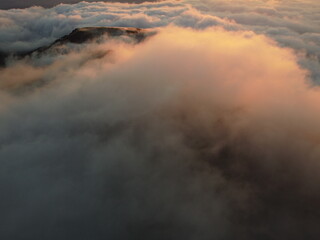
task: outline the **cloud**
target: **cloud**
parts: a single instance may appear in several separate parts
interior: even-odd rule
[[[235,28],[233,23],[218,17],[207,15],[203,15],[192,7],[181,2],[176,2],[164,1],[155,3],[131,4],[111,3],[97,2],[93,3],[83,2],[72,5],[63,4],[49,9],[45,9],[40,7],[36,7],[25,9],[0,10],[0,19],[5,19],[0,26],[0,51],[28,51],[49,44],[58,38],[70,33],[75,27],[99,26],[134,27],[145,28],[153,28],[166,26],[172,24],[185,27],[202,28],[219,25],[228,28]]]
[[[12,0],[10,1],[4,1],[0,3],[0,9],[22,8],[26,8],[35,6],[39,6],[48,8],[53,7],[59,4],[74,4],[82,1],[80,0],[36,0],[26,1]],[[103,2],[114,2],[133,3],[154,2],[158,1],[156,0],[147,0],[149,1],[141,0],[109,0],[107,1],[100,1]],[[96,2],[98,1],[90,0],[85,1],[88,2]]]
[[[320,4],[316,1],[251,1],[232,0],[224,1],[216,0],[208,1],[204,0],[198,1],[180,1],[147,2],[140,4],[131,4],[100,2],[82,2],[75,4],[63,4],[47,9],[36,7],[24,9],[12,9],[8,11],[0,10],[0,52],[12,52],[17,51],[24,52],[49,44],[64,35],[70,33],[75,27],[96,26],[108,26],[131,27],[150,28],[161,27],[173,24],[179,26],[201,29],[214,26],[220,26],[229,30],[247,30],[268,36],[277,41],[280,46],[289,47],[295,50],[299,58],[299,63],[310,71],[310,77],[317,85],[320,80],[320,47],[319,42],[320,30],[317,15]]]
[[[229,0],[225,1],[217,0],[201,0],[199,1],[185,1],[193,4],[192,5],[196,8],[202,11],[202,13],[227,18],[234,21],[245,29],[254,31],[259,34],[267,35],[275,40],[282,46],[289,47],[295,50],[300,56],[300,64],[304,67],[310,70],[313,80],[318,84],[320,81],[320,72],[315,69],[320,69],[320,43],[318,39],[320,35],[320,20],[318,14],[320,6],[319,1],[314,0],[306,1],[302,0],[294,1],[279,1]]]
[[[249,31],[230,32],[218,27],[204,30],[195,30],[170,26],[158,30],[158,34],[137,46],[117,40],[98,44],[88,44],[78,52],[72,52],[57,59],[49,66],[37,67],[20,60],[1,71],[1,79],[16,79],[14,86],[1,85],[0,126],[0,151],[1,227],[0,235],[2,239],[73,239],[86,238],[95,239],[292,239],[317,239],[319,235],[319,162],[319,89],[309,85],[306,71],[297,64],[297,57],[291,50],[278,47],[274,41]],[[113,54],[83,62],[93,51],[104,51],[113,49]]]
[[[158,34],[137,45],[124,39],[107,39],[101,42],[62,46],[69,50],[63,55],[43,54],[20,60],[11,58],[0,72],[0,213],[0,239],[7,239],[211,239],[319,239],[319,141],[320,137],[319,118],[319,88],[314,84],[319,82],[319,32],[317,12],[318,3],[314,1],[207,1],[182,2],[170,1],[136,4],[85,2],[70,5],[64,4],[48,9],[38,7],[0,11],[0,54],[28,51],[49,44],[77,27],[92,26],[115,26],[153,28]]]

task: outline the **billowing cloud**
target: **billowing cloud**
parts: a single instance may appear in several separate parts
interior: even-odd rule
[[[50,65],[38,68],[21,60],[1,71],[1,79],[15,79],[15,86],[1,86],[0,138],[1,216],[1,239],[77,239],[81,238],[102,239],[269,239],[275,238],[284,239],[317,239],[319,235],[319,177],[320,97],[318,89],[309,85],[306,72],[297,63],[297,57],[288,49],[281,49],[270,39],[252,32],[229,32],[219,28],[212,28],[202,31],[172,27],[159,29],[157,35],[138,45],[116,41],[87,45],[80,51],[64,55]],[[112,54],[85,62],[81,61],[94,51],[105,51],[113,48]]]
[[[71,5],[65,4],[46,9],[41,7],[0,11],[0,56],[16,52],[25,52],[49,44],[78,27],[106,26],[147,28],[146,32],[155,33],[139,44],[126,36],[104,38],[79,45],[70,43],[20,59],[9,56],[6,66],[0,70],[0,239],[18,240],[23,239],[153,239],[219,240],[232,239],[248,240],[265,239],[319,239],[319,191],[320,91],[316,84],[319,79],[319,19],[316,11],[319,4],[314,1],[203,1],[185,2],[170,1],[136,4],[83,2]]]
[[[234,24],[230,21],[217,17],[208,15],[204,15],[190,6],[180,2],[175,2],[166,1],[157,3],[148,3],[132,5],[128,4],[95,2],[95,3],[82,2],[72,5],[59,5],[53,8],[47,9],[36,7],[25,9],[15,9],[4,11],[0,11],[0,18],[5,20],[0,22],[0,51],[27,51],[50,43],[62,36],[69,33],[76,27],[106,26],[127,27],[152,28],[166,26],[170,24],[187,27],[198,28],[204,28],[217,25],[229,28],[234,28]]]
[[[318,13],[320,8],[318,1],[254,1],[232,0],[224,1],[216,0],[208,1],[204,0],[198,1],[187,0],[183,2],[178,1],[148,2],[141,4],[130,4],[95,2],[83,2],[71,5],[65,4],[59,5],[53,8],[46,9],[39,7],[24,9],[12,9],[8,11],[0,11],[0,52],[17,51],[28,51],[48,44],[60,37],[71,32],[75,27],[94,26],[115,26],[148,28],[161,27],[172,24],[180,26],[201,29],[214,26],[221,26],[229,30],[240,30],[247,29],[270,37],[277,41],[280,45],[294,49],[299,56],[299,63],[310,71],[311,77],[317,85],[320,80],[320,50],[319,39],[320,33]]]
[[[82,1],[80,0],[30,0],[26,1],[16,0],[11,0],[9,1],[2,1],[0,4],[0,9],[22,8],[26,8],[35,6],[39,6],[48,8],[49,7],[53,7],[59,4],[74,4]],[[161,1],[159,0],[109,0],[107,1],[100,1],[103,2],[116,2],[131,3],[135,3],[152,2]],[[86,2],[96,2],[98,1],[92,0],[86,0]]]
[[[320,83],[320,26],[320,19],[319,15],[320,7],[320,2],[316,0],[297,0],[293,1],[279,0],[272,1],[240,0],[202,0],[198,1],[187,1],[204,13],[226,18],[234,21],[246,29],[254,31],[259,34],[264,34],[274,39],[282,46],[289,47],[296,50],[296,54],[300,55],[299,63],[310,70],[313,79],[316,83]]]

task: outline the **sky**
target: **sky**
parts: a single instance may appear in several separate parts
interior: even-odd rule
[[[72,4],[80,2],[82,1],[77,0],[23,0],[25,1],[17,0],[13,0],[9,1],[5,0],[0,3],[0,9],[4,9],[21,8],[26,8],[34,6],[39,6],[49,8],[49,7],[53,7],[59,4]],[[112,0],[110,1],[101,1],[104,2],[115,2],[134,3],[140,3],[145,2],[147,1],[141,0],[118,0],[114,1]],[[89,0],[85,2],[98,2],[94,0],[93,0]],[[149,1],[147,2],[151,2],[153,1]]]
[[[8,240],[33,239],[93,239],[149,239],[224,240],[319,239],[320,137],[320,5],[317,1],[207,0],[188,0],[135,3],[85,2],[55,5],[53,1],[41,1],[42,6],[26,7],[7,0],[0,4],[0,52],[8,56],[0,70],[0,239]],[[69,43],[23,57],[15,56],[50,44],[77,27],[143,27],[150,35],[140,44],[126,36],[111,38],[106,36],[80,45]],[[28,6],[40,4],[28,1]]]

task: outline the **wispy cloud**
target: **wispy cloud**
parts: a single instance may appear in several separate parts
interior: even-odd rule
[[[105,3],[101,2],[93,3],[88,3],[84,2],[72,5],[59,5],[53,8],[47,9],[36,7],[17,10],[0,11],[0,19],[5,19],[0,26],[0,51],[7,51],[9,50],[18,51],[30,50],[52,42],[57,38],[69,33],[76,27],[95,26],[106,26],[129,27],[150,28],[166,26],[170,24],[186,27],[199,28],[203,28],[216,25],[233,28],[235,26],[232,22],[213,16],[202,14],[192,7],[181,2],[174,2],[167,1],[158,3],[147,3],[135,5],[115,3]]]
[[[21,94],[13,92],[7,87],[1,90],[0,137],[1,180],[2,202],[2,219],[9,226],[3,231],[2,236],[17,239],[21,236],[68,239],[89,233],[92,239],[109,238],[165,238],[172,237],[190,239],[201,236],[205,239],[221,239],[228,238],[253,239],[261,235],[298,239],[305,233],[318,236],[318,227],[314,225],[317,212],[319,157],[319,90],[308,87],[305,70],[300,69],[293,52],[278,47],[267,38],[248,32],[229,32],[218,28],[199,31],[170,27],[161,30],[146,42],[136,46],[117,41],[88,45],[79,52],[64,56],[51,65],[39,68],[21,64],[11,66],[1,72],[1,79],[16,79],[14,88],[26,86],[25,80],[30,78],[47,84],[33,84]],[[90,52],[114,48],[113,55],[81,62]],[[285,219],[294,227],[288,231]]]
[[[301,65],[309,69],[312,75],[312,79],[319,84],[320,80],[320,30],[320,19],[319,15],[320,9],[320,3],[315,0],[306,1],[302,0],[290,1],[279,1],[229,0],[225,1],[217,0],[202,0],[198,1],[187,1],[200,10],[205,13],[221,17],[225,17],[234,21],[246,29],[254,31],[259,34],[266,35],[276,40],[281,46],[293,48],[300,57],[299,61]]]
[[[77,27],[88,26],[125,26],[155,28],[157,34],[138,44],[125,38],[107,38],[79,45],[65,45],[69,50],[62,55],[46,53],[18,60],[13,58],[4,69],[0,69],[0,227],[0,239],[184,239],[188,240],[235,239],[245,240],[266,239],[318,239],[320,235],[319,224],[319,192],[320,90],[310,80],[317,82],[317,28],[307,21],[317,21],[317,16],[305,5],[294,7],[298,2],[261,1],[210,3],[187,5],[182,2],[166,2],[135,5],[116,3],[81,3],[73,5],[60,5],[50,9],[36,7],[20,10],[0,11],[0,45],[2,51],[26,51],[49,43]],[[295,43],[282,41],[286,36]],[[299,22],[299,27],[292,25],[292,21]]]

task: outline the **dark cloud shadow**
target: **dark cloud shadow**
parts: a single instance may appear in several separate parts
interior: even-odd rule
[[[81,2],[81,0],[28,0],[24,1],[18,0],[4,0],[0,2],[0,9],[4,9],[4,10],[8,9],[17,8],[26,8],[34,6],[39,6],[43,7],[48,8],[55,6],[62,3],[65,4],[72,4]],[[101,2],[112,2],[131,3],[155,2],[160,1],[162,0],[110,0]],[[86,0],[86,2],[96,2],[98,1],[92,0]]]

